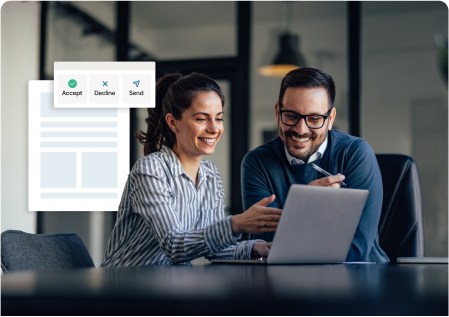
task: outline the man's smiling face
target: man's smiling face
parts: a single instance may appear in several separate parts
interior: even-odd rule
[[[308,159],[319,147],[324,141],[327,136],[328,131],[331,130],[335,118],[336,112],[335,108],[332,109],[323,126],[319,129],[310,129],[302,118],[295,126],[287,126],[281,122],[279,110],[279,101],[275,106],[279,134],[290,155],[307,163]],[[311,114],[325,115],[329,110],[329,101],[326,89],[322,87],[304,88],[287,88],[283,97],[281,110],[292,111],[302,115],[313,115]]]

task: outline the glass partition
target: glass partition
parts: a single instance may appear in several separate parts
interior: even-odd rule
[[[137,1],[131,3],[130,32],[130,40],[144,49],[150,56],[158,61],[171,60],[181,60],[199,58],[224,57],[235,56],[237,52],[236,43],[236,6],[234,2],[206,1]]]
[[[441,36],[447,40],[448,10],[444,2],[362,2],[362,121],[362,137],[369,142],[375,153],[404,154],[415,159],[419,171],[423,208],[425,244],[425,256],[447,256],[448,252],[448,103],[447,78],[443,76],[444,72],[439,60],[439,48],[435,39]],[[447,41],[446,43],[446,76],[447,76]]]
[[[48,2],[46,53],[45,68],[46,75],[49,79],[53,79],[53,70],[55,61],[115,61],[115,49],[114,39],[104,32],[100,32],[100,29],[93,28],[91,24],[80,18],[70,10],[72,7],[93,18],[106,28],[110,30],[111,34],[115,27],[115,2],[79,1],[74,2]]]

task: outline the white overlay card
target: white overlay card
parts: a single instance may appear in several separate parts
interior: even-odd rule
[[[129,108],[102,108],[80,109],[54,108],[54,81],[47,81],[30,80],[29,85],[29,205],[29,211],[117,211],[129,171]]]

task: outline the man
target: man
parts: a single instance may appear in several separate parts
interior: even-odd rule
[[[275,105],[275,109],[278,125],[279,137],[257,148],[246,155],[242,164],[242,186],[244,211],[265,197],[275,194],[276,200],[267,206],[283,209],[289,187],[293,184],[306,184],[320,186],[340,187],[339,183],[343,180],[349,188],[369,190],[369,195],[348,254],[345,261],[360,261],[389,262],[388,257],[379,245],[378,224],[381,212],[383,193],[381,175],[376,158],[369,144],[362,139],[331,129],[336,115],[336,110],[333,106],[335,98],[335,86],[332,77],[319,70],[310,68],[300,68],[290,72],[282,79],[279,98]],[[310,166],[312,162],[335,176],[324,177]],[[250,237],[262,239],[268,242],[272,241],[275,233],[265,233]]]

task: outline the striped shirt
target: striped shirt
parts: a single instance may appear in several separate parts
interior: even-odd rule
[[[111,234],[101,267],[128,266],[160,264],[189,264],[191,260],[201,257],[220,259],[250,259],[253,246],[257,240],[237,242],[238,237],[233,236],[230,217],[224,218],[224,190],[218,169],[212,162],[205,160],[201,161],[198,176],[198,188],[195,188],[194,182],[185,172],[175,153],[168,147],[162,146],[161,150],[139,159],[131,170],[123,193],[114,228]]]

